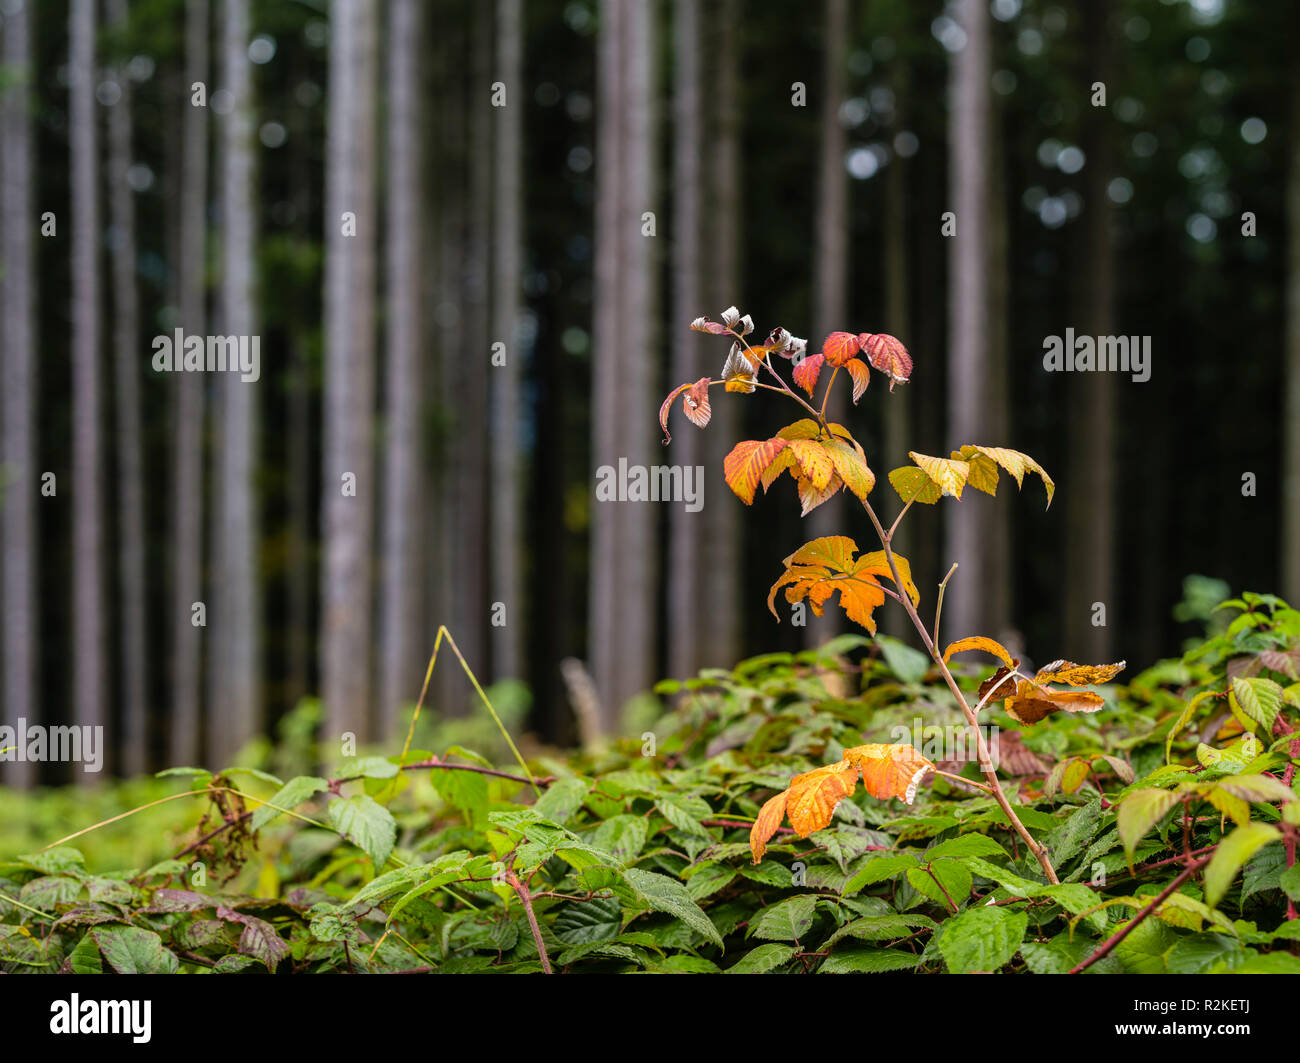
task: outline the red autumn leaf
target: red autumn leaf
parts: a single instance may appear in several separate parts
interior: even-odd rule
[[[870,365],[889,376],[891,392],[895,383],[906,383],[910,377],[913,367],[912,359],[903,344],[895,337],[885,334],[875,334],[863,333],[856,338],[861,351],[866,354]]]
[[[799,364],[794,367],[792,375],[796,385],[804,389],[811,398],[824,361],[824,354],[806,356]]]
[[[827,364],[835,368],[841,367],[857,354],[859,347],[858,338],[852,334],[845,332],[833,332],[824,340],[822,353],[825,358]]]

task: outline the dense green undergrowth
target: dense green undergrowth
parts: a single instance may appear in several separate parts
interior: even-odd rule
[[[161,778],[30,797],[4,793],[0,810],[12,826],[0,866],[0,966],[11,972],[103,971],[454,972],[1070,972],[1300,972],[1300,873],[1295,860],[1300,712],[1300,614],[1270,596],[1244,596],[1216,613],[1232,622],[1185,653],[1104,687],[1105,709],[1026,727],[985,709],[1005,791],[1022,823],[1047,847],[1061,884],[1050,886],[992,798],[955,778],[929,777],[910,806],[859,794],[840,802],[832,826],[803,839],[782,828],[757,866],[751,862],[748,831],[762,802],[791,779],[867,742],[910,743],[953,775],[982,778],[965,756],[964,717],[926,656],[894,640],[844,636],[816,651],[767,655],[657,688],[673,708],[643,733],[573,756],[534,754],[524,767],[495,752],[486,732],[461,724],[491,759],[455,740],[398,755],[348,757],[313,775],[305,746],[291,742],[259,761],[280,770],[175,768]],[[56,845],[55,840],[145,802],[162,802]],[[969,669],[960,681],[972,693],[985,674]]]

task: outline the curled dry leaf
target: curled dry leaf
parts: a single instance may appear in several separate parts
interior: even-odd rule
[[[725,390],[729,392],[752,393],[755,389],[756,367],[738,343],[733,343],[722,369],[721,378],[725,383]]]
[[[841,800],[853,793],[860,775],[868,794],[883,800],[898,798],[909,804],[915,799],[917,787],[926,773],[934,770],[934,765],[909,745],[869,744],[845,750],[841,761],[792,777],[788,789],[769,799],[762,807],[750,833],[750,846],[754,864],[759,863],[766,851],[766,846],[787,814],[791,826],[800,837],[804,838],[830,825],[836,807]]]
[[[724,335],[728,333],[728,327],[724,324],[710,320],[706,317],[701,316],[692,321],[691,326],[692,330],[703,332],[715,335]]]
[[[694,383],[680,385],[669,394],[661,406],[659,417],[661,428],[664,432],[663,445],[668,445],[671,440],[671,434],[668,428],[668,421],[673,401],[679,394],[686,393],[683,399],[683,409],[688,419],[698,427],[703,428],[710,422],[711,410],[708,398],[708,388],[712,382],[709,377],[704,377]]]

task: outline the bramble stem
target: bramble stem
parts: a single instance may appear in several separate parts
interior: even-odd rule
[[[1057,885],[1059,881],[1045,849],[1034,839],[1017,816],[1002,790],[990,757],[987,744],[978,726],[977,716],[961,691],[930,634],[908,595],[902,594],[900,600],[929,654],[941,672],[951,692],[964,712],[975,736],[980,769],[988,782],[991,793],[1014,829],[1037,859],[1050,884]],[[868,501],[863,505],[879,537],[896,586],[903,586],[891,545],[891,535],[883,526]]]
[[[958,563],[954,562],[939,586],[935,613],[933,637],[933,643],[937,646],[939,642],[940,619],[946,586],[958,567]]]

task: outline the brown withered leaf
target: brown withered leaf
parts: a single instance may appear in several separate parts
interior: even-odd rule
[[[994,674],[980,684],[978,691],[978,697],[982,701],[995,691],[994,700],[1004,699],[1014,695],[1016,686],[1014,682],[1003,682],[1011,675],[1014,668],[1018,666],[1020,660],[1016,659],[1012,663],[1012,668],[999,667]]]
[[[1074,686],[1090,686],[1108,682],[1127,666],[1125,661],[1102,665],[1081,665],[1065,660],[1057,660],[1041,668],[1034,677],[1035,682],[1040,683],[1054,682]]]
[[[1004,711],[1015,720],[1026,725],[1031,725],[1058,711],[1073,713],[1090,713],[1098,711],[1105,703],[1101,696],[1088,691],[1060,691],[1043,688],[1032,682],[1021,680],[1017,685],[1016,693],[1004,701]]]

